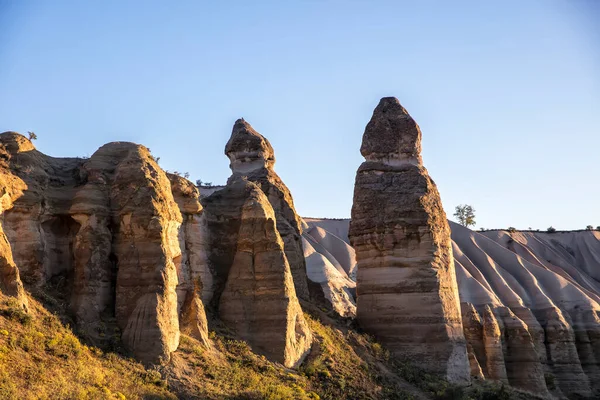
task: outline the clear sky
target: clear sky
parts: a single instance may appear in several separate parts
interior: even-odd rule
[[[191,178],[223,184],[231,173],[223,150],[235,120],[242,116],[271,141],[277,157],[276,170],[291,190],[298,210],[302,216],[349,217],[355,173],[362,160],[359,150],[363,130],[381,96],[396,96],[422,127],[424,163],[438,185],[448,215],[458,203],[472,204],[477,211],[477,227],[497,227],[577,229],[600,222],[600,0],[410,1],[108,1],[54,1],[0,0],[0,130],[33,131],[38,134],[37,149],[54,156],[88,156],[108,141],[134,141],[148,146],[168,171],[190,172]]]

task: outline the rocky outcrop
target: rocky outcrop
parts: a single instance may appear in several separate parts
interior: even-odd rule
[[[571,326],[572,324],[566,320],[560,309],[554,307],[543,311],[538,311],[539,316],[538,319],[544,328],[546,347],[547,361],[561,391],[566,395],[570,397],[576,396],[587,397],[591,397],[591,389],[589,379],[584,372],[579,357],[576,345],[575,335]]]
[[[203,209],[200,203],[200,194],[197,187],[191,182],[186,179],[174,174],[168,174],[172,193],[182,215],[183,221],[179,230],[178,240],[182,256],[175,260],[176,264],[178,280],[177,292],[179,313],[181,317],[180,322],[182,332],[194,337],[200,341],[206,346],[211,346],[208,337],[208,326],[202,297],[203,293],[209,298],[211,294],[209,290],[212,284],[212,277],[208,265],[206,221],[203,217]]]
[[[276,219],[274,211],[266,197],[258,187],[248,182],[240,181],[232,184],[232,190],[246,192],[247,196],[241,210],[241,218],[234,259],[229,271],[227,281],[220,299],[219,314],[224,323],[233,328],[239,336],[248,342],[254,350],[289,367],[294,367],[300,363],[311,347],[312,337],[297,299],[290,269],[276,225]]]
[[[123,344],[141,361],[151,363],[166,362],[179,343],[179,309],[186,311],[184,320],[195,327],[199,337],[207,336],[206,323],[198,288],[188,278],[186,296],[177,297],[178,271],[183,256],[179,241],[182,216],[172,194],[170,182],[145,147],[131,143],[111,143],[102,147],[89,159],[47,157],[36,150],[28,139],[14,133],[3,133],[0,137],[5,162],[3,183],[7,184],[2,204],[4,212],[2,224],[15,262],[6,257],[13,285],[19,272],[31,290],[48,290],[68,304],[80,331],[93,341],[112,340],[112,334],[104,339],[114,326],[119,328]],[[181,206],[187,216],[194,213],[184,201]],[[186,251],[186,266],[192,256]],[[195,204],[200,208],[196,193]]]
[[[591,290],[595,284],[592,277],[583,277],[583,272],[575,273],[578,269],[557,257],[555,252],[527,234],[518,232],[510,234],[499,232],[476,233],[451,222],[455,261],[461,301],[472,303],[478,309],[488,307],[493,310],[502,328],[502,343],[509,384],[544,395],[550,390],[555,395],[571,397],[591,397],[593,386],[591,378],[597,376],[598,365],[593,354],[589,332],[594,332],[596,323],[576,323],[578,315],[587,315],[590,321],[595,321],[598,310],[598,292]],[[549,262],[550,254],[555,254],[555,262],[562,262],[565,270]],[[489,374],[486,379],[497,379]],[[584,281],[586,286],[581,285],[578,280]]]
[[[357,318],[362,327],[379,338],[394,354],[416,361],[424,368],[444,376],[452,382],[469,382],[469,365],[461,318],[459,300],[453,261],[449,228],[437,189],[421,162],[421,134],[417,124],[395,98],[383,98],[379,104],[365,130],[361,151],[366,160],[357,171],[349,235],[350,241],[355,250],[358,265],[357,282]]]
[[[232,172],[230,182],[242,177],[257,184],[265,194],[275,212],[277,223],[277,228],[284,244],[285,251],[291,270],[298,296],[303,299],[309,298],[306,270],[301,238],[302,230],[301,220],[296,212],[290,191],[274,170],[275,158],[273,148],[267,139],[253,129],[251,125],[241,118],[235,122],[231,136],[225,148],[225,153],[229,159]]]
[[[8,132],[0,135],[0,215],[4,218],[5,211],[13,207],[14,201],[21,196],[27,187],[23,181],[10,171],[10,164],[12,156],[11,150],[14,152],[25,151],[29,151],[32,147],[25,138],[17,142],[18,135]],[[26,310],[28,307],[27,297],[21,280],[19,271],[14,261],[11,247],[3,228],[4,223],[0,220],[0,293],[10,296],[16,299],[21,306]],[[16,144],[17,149],[14,148]]]
[[[123,150],[109,144],[98,151],[123,151],[123,157],[115,169],[113,182],[110,188],[110,199],[113,223],[115,228],[113,242],[114,252],[118,265],[117,275],[115,312],[117,321],[123,332],[122,338],[127,347],[133,350],[139,360],[150,362],[169,360],[169,354],[177,348],[179,341],[179,330],[176,288],[177,284],[176,257],[181,257],[178,239],[178,232],[181,222],[181,215],[172,195],[169,182],[165,174],[149,156],[149,152],[140,146],[129,145]]]

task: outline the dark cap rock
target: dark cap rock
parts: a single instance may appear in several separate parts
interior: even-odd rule
[[[231,136],[225,147],[225,153],[230,160],[230,167],[233,172],[246,172],[263,167],[270,168],[274,165],[275,161],[274,151],[268,140],[259,133],[247,122],[243,118],[237,120],[234,125]]]
[[[380,101],[366,127],[360,151],[363,156],[369,161],[391,162],[404,161],[422,165],[421,152],[421,131],[415,121],[395,97],[384,97]]]

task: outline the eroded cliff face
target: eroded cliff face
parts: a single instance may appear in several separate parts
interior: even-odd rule
[[[450,237],[450,231],[437,189],[421,162],[420,151],[421,133],[416,123],[395,98],[383,98],[379,104],[365,130],[361,151],[366,160],[357,171],[349,235],[350,241],[356,252],[358,268],[357,277],[357,318],[363,328],[376,336],[396,355],[410,359],[428,370],[441,374],[454,382],[469,382],[469,365],[461,318]]]
[[[202,199],[210,240],[209,266],[213,276],[213,295],[209,304],[212,313],[216,315],[242,339],[247,341],[253,350],[289,367],[296,366],[310,350],[312,335],[305,321],[297,296],[283,241],[279,234],[276,215],[271,204],[259,186],[242,178],[230,181],[224,189]]]
[[[253,129],[251,125],[242,119],[238,119],[234,125],[231,136],[225,148],[225,153],[230,160],[230,167],[232,171],[231,182],[243,176],[248,180],[257,184],[265,194],[275,212],[277,223],[277,229],[283,241],[286,255],[290,266],[297,294],[301,299],[309,300],[309,294],[301,236],[302,232],[301,220],[295,209],[292,196],[289,190],[274,170],[275,158],[273,148],[267,139]]]
[[[176,262],[178,281],[177,291],[178,305],[180,316],[180,327],[181,331],[201,341],[205,346],[210,347],[208,336],[208,325],[202,296],[212,284],[212,276],[209,271],[208,260],[208,235],[206,229],[206,221],[203,217],[203,208],[199,201],[200,195],[196,186],[185,178],[172,174],[168,174],[174,199],[181,212],[183,221],[179,230],[179,247],[181,251],[181,257]]]
[[[276,226],[276,218],[272,207],[261,189],[251,183],[240,180],[231,184],[231,190],[246,192],[246,199],[241,210],[241,218],[237,241],[237,246],[226,284],[220,299],[219,314],[223,322],[234,329],[239,336],[248,341],[254,351],[264,354],[270,359],[281,363],[288,367],[297,366],[309,351],[312,341],[312,336],[303,316],[295,291],[294,284],[282,241]]]
[[[540,232],[472,231],[450,221],[458,287],[461,301],[462,317],[472,377],[498,381],[547,397],[598,398],[600,355],[599,279],[596,272],[600,267],[600,232],[591,231],[546,233]],[[319,227],[329,235],[348,241],[348,220],[305,219],[310,227]]]
[[[10,253],[3,251],[8,267],[16,266],[30,290],[51,290],[68,305],[80,330],[93,341],[100,341],[108,334],[112,336],[114,327],[119,329],[122,342],[139,360],[149,363],[165,362],[178,345],[180,332],[178,303],[184,304],[188,297],[178,300],[176,289],[178,285],[178,268],[183,257],[178,238],[182,224],[182,215],[173,197],[169,180],[155,162],[146,148],[132,143],[111,143],[102,147],[88,160],[72,158],[59,159],[46,156],[36,150],[28,139],[14,133],[3,133],[0,137],[7,161],[2,182],[5,186],[3,225],[15,263],[10,263]],[[195,320],[206,334],[205,317],[197,301]],[[3,266],[18,293],[18,274]]]
[[[548,389],[553,395],[572,397],[591,397],[598,388],[598,353],[593,350],[597,347],[599,301],[598,280],[592,275],[599,264],[593,255],[600,249],[600,242],[593,232],[558,234],[492,231],[480,233],[473,232],[457,224],[451,223],[460,293],[463,308],[472,305],[479,310],[489,308],[498,317],[504,320],[506,331],[501,337],[509,384],[545,395]],[[476,343],[482,339],[470,338],[468,343]],[[521,346],[519,351],[509,351],[517,345]],[[495,379],[492,375],[484,374],[486,378]],[[522,342],[532,342],[524,348]]]
[[[15,298],[19,305],[26,310],[28,305],[26,294],[20,276],[19,270],[14,262],[12,249],[3,228],[5,215],[5,212],[13,207],[14,201],[23,195],[23,192],[27,187],[24,181],[17,176],[10,170],[10,166],[12,157],[12,152],[26,151],[32,148],[26,139],[18,140],[20,135],[7,132],[0,135],[0,188],[1,192],[0,199],[0,213],[3,217],[0,221],[0,292]]]

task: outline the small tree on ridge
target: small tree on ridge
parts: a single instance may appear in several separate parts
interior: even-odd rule
[[[475,219],[475,209],[470,205],[462,204],[464,205],[459,205],[455,207],[455,211],[454,216],[458,221],[462,225],[466,227],[474,226],[476,224]]]

